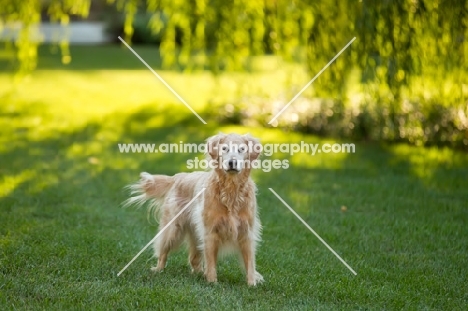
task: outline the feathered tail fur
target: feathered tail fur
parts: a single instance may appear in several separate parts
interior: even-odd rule
[[[142,172],[140,175],[140,180],[126,187],[131,191],[131,197],[123,203],[124,207],[132,206],[141,207],[147,202],[149,202],[148,209],[148,216],[153,216],[157,220],[159,219],[158,215],[160,207],[166,195],[173,185],[174,184],[174,180],[173,176],[159,175],[152,175],[146,172]]]

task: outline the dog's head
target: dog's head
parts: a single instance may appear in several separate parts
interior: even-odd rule
[[[207,139],[207,146],[209,157],[217,163],[216,170],[229,174],[238,174],[244,171],[249,171],[252,167],[252,161],[256,160],[259,156],[262,148],[258,139],[253,137],[248,134],[244,135],[239,135],[234,133],[228,134],[220,133]]]

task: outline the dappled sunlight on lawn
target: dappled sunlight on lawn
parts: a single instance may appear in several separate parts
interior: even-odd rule
[[[399,144],[386,147],[386,148],[393,156],[388,164],[397,166],[399,164],[406,161],[410,164],[413,173],[422,178],[431,177],[435,168],[440,167],[448,169],[459,168],[468,165],[468,154],[446,147],[419,147],[409,146],[405,144]]]
[[[165,126],[174,124],[174,116],[192,114],[189,110],[159,81],[147,70],[134,70],[130,71],[114,70],[88,71],[39,70],[17,85],[6,75],[0,75],[0,97],[3,103],[2,114],[30,115],[26,118],[19,118],[0,122],[8,127],[28,129],[28,139],[40,139],[58,130],[69,131],[74,128],[78,128],[94,122],[110,128],[114,132],[122,134],[119,120],[131,114],[145,113],[141,109],[147,109],[151,115],[151,120],[145,120],[144,126]],[[216,78],[205,72],[187,74],[163,70],[160,74],[192,108],[205,118],[211,118],[203,114],[224,115],[225,111],[211,111],[212,102],[225,102],[240,96],[257,94],[277,96],[285,77],[284,72],[272,79],[269,73],[246,74],[226,74]],[[199,122],[193,115],[195,125]],[[246,86],[238,89],[239,84]],[[142,125],[135,124],[131,126],[137,127]],[[110,120],[111,115],[115,120]]]
[[[30,169],[26,169],[16,174],[1,174],[3,175],[1,180],[0,181],[0,197],[6,197],[12,193],[15,189],[17,187],[23,183],[31,181],[35,176],[35,172]]]
[[[41,134],[37,132],[53,131],[58,128],[67,129],[82,126],[90,122],[102,122],[105,117],[114,114],[116,118],[131,114],[138,111],[146,105],[152,105],[155,111],[162,108],[171,109],[175,113],[188,111],[186,107],[175,98],[159,81],[155,81],[154,77],[146,71],[111,71],[94,73],[90,72],[38,71],[30,80],[21,85],[21,89],[12,92],[6,83],[0,89],[0,95],[5,103],[3,110],[8,113],[15,113],[28,112],[31,106],[35,107],[35,120],[17,120],[23,122],[17,126],[37,126],[36,136]],[[178,74],[176,78],[184,87],[180,93],[196,108],[200,109],[207,98],[212,84],[206,82],[207,77],[188,77]],[[186,92],[196,92],[201,92],[195,96],[189,96]],[[163,117],[157,125],[161,126],[165,123]],[[197,81],[195,85],[186,81]]]
[[[336,153],[331,152],[329,153],[319,152],[321,153],[312,154],[312,147],[308,153],[304,152],[296,154],[291,157],[291,164],[306,168],[333,169],[339,169],[344,167],[344,163],[347,157],[352,157],[357,155],[354,154],[349,154],[344,152]],[[323,141],[319,143],[318,150],[324,146],[324,144],[333,144],[338,143],[333,141]]]

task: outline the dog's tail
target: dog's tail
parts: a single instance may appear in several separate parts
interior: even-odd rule
[[[174,183],[174,176],[158,175],[152,175],[143,171],[140,175],[140,180],[137,182],[126,187],[130,190],[132,196],[123,203],[124,207],[133,206],[141,207],[143,205],[147,202],[149,202],[148,207],[148,216],[153,215],[157,219],[159,209],[166,195]]]

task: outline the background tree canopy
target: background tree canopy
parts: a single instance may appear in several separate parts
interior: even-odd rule
[[[326,1],[240,0],[235,1],[209,0],[111,0],[107,2],[125,14],[123,29],[127,40],[131,40],[139,14],[149,15],[147,27],[161,39],[159,48],[165,68],[208,69],[215,73],[227,70],[249,70],[252,57],[267,54],[275,55],[285,60],[305,63],[312,78],[354,35],[358,40],[314,83],[314,96],[322,99],[318,107],[311,105],[289,110],[277,125],[327,135],[337,135],[362,139],[381,139],[419,143],[446,143],[463,147],[468,146],[467,69],[468,1],[447,0],[381,1]],[[36,67],[38,41],[31,40],[43,13],[52,20],[67,25],[71,16],[87,17],[92,0],[0,0],[0,29],[22,25],[19,36],[14,43],[20,71],[30,71]],[[234,113],[251,115],[249,105],[238,102]],[[62,53],[68,53],[68,43],[61,42]],[[255,113],[262,120],[266,116]]]

